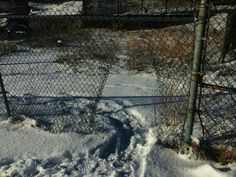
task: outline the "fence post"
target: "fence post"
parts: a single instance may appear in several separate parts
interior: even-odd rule
[[[7,98],[5,89],[2,77],[2,75],[0,72],[0,84],[1,90],[3,97],[6,109],[8,117],[9,116],[10,117],[11,116],[9,104]]]
[[[236,48],[236,24],[235,20],[236,16],[236,12],[230,12],[229,14],[228,12],[227,18],[225,34],[223,47],[222,52],[221,59],[221,63],[223,63],[225,62],[226,54],[231,51],[235,48]]]
[[[183,139],[184,143],[189,143],[192,134],[196,109],[196,105],[198,92],[198,87],[201,73],[201,63],[203,51],[205,34],[206,27],[207,9],[207,0],[201,0],[201,2],[199,6],[199,14],[196,23],[195,39],[194,56],[192,70],[191,76],[190,93],[188,103],[188,107],[186,121],[184,129],[184,134]]]

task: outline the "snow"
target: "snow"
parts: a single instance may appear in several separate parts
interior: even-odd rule
[[[212,166],[208,164],[204,164],[206,165],[202,165],[198,167],[195,169],[191,170],[191,171],[193,175],[194,176],[198,176],[200,171],[202,173],[207,177],[213,176],[216,177],[220,177],[224,176],[225,177],[230,176],[230,171],[229,173],[225,173],[221,171],[216,169]],[[231,174],[233,174],[232,172]]]
[[[32,8],[31,12],[29,13],[32,15],[36,15],[34,14],[41,15],[73,15],[80,14],[82,10],[82,1],[66,1],[68,2],[56,3],[49,3],[45,4],[41,3],[30,3],[30,5]]]
[[[54,134],[41,130],[37,128],[32,120],[26,120],[20,123],[13,124],[8,121],[1,122],[0,127],[1,150],[0,155],[1,159],[17,159],[21,157],[27,158],[32,157],[39,159],[48,158],[59,155],[70,150],[70,153],[79,152],[86,155],[90,152],[87,151],[96,148],[99,144],[103,144],[108,139],[112,137],[115,133],[114,131],[110,131],[108,135],[101,133],[97,132],[96,137],[93,141],[89,141],[94,138],[93,135],[85,135],[73,133],[71,134]]]
[[[147,158],[147,163],[151,164],[147,168],[146,172],[146,176],[155,176],[160,177],[165,176],[180,177],[229,177],[233,176],[234,177],[236,175],[236,171],[234,170],[231,171],[230,168],[225,167],[217,168],[215,165],[208,162],[202,161],[196,161],[187,159],[183,159],[175,154],[175,152],[169,149],[162,148],[157,146],[159,145],[155,145],[149,154]],[[160,173],[155,173],[158,171]],[[160,159],[162,160],[157,160]]]
[[[109,76],[102,94],[101,101],[98,103],[95,129],[89,134],[85,134],[72,132],[56,133],[51,133],[39,127],[37,121],[25,116],[21,115],[19,121],[5,120],[0,122],[0,177],[15,176],[34,176],[38,177],[49,176],[61,177],[68,176],[74,177],[81,176],[104,176],[175,177],[236,177],[236,164],[221,167],[213,162],[189,159],[192,154],[183,155],[179,154],[172,150],[161,146],[157,144],[158,134],[157,126],[153,110],[156,79],[154,72],[135,72],[127,71],[121,67],[114,67]],[[69,68],[64,67],[56,63],[47,63],[49,57],[51,62],[55,61],[56,51],[51,50],[52,54],[44,50],[34,50],[33,52],[17,53],[5,57],[1,57],[1,63],[12,61],[16,62],[16,57],[25,63],[34,62],[34,58],[40,58],[45,63],[36,67],[26,64],[21,65],[8,70],[9,72],[3,73],[6,88],[11,95],[19,97],[27,95],[24,90],[25,85],[29,85],[29,90],[39,96],[57,97],[62,95],[71,96],[81,95],[86,96],[91,92],[88,82],[78,83],[77,81],[83,76],[83,72],[78,76]],[[81,10],[81,1],[70,1],[68,2],[53,4],[30,4],[38,9],[31,12],[31,14],[45,15],[66,15],[61,12],[67,10],[71,14],[78,14]],[[77,107],[81,107],[80,100],[62,100],[60,103],[66,107],[72,107],[75,112]],[[49,104],[50,100],[43,100],[45,110],[39,110],[38,112],[54,110],[54,104]],[[54,87],[48,87],[46,93],[42,92],[44,87],[44,82]],[[59,76],[69,78],[62,84]],[[44,73],[51,75],[49,80],[43,76]],[[79,86],[81,84],[87,85],[83,91]],[[38,100],[31,95],[33,99],[31,103],[37,103]],[[124,54],[117,56],[119,59],[126,58]],[[5,71],[12,66],[5,65]],[[57,78],[52,73],[60,73]],[[80,115],[75,114],[73,118],[78,118]],[[33,75],[32,71],[38,73],[38,75]],[[83,98],[82,101],[87,102],[87,98]],[[38,87],[33,87],[33,85],[38,85]],[[11,84],[15,84],[13,88]]]
[[[92,134],[63,133],[57,134],[52,134],[37,127],[35,121],[26,117],[21,121],[13,123],[9,120],[0,122],[0,172],[1,176],[12,176],[16,175],[21,176],[98,176],[138,176],[143,177],[147,176],[174,177],[234,177],[236,173],[234,166],[226,170],[216,167],[211,162],[191,160],[178,154],[172,150],[164,148],[156,144],[157,139],[155,127],[153,124],[153,115],[152,108],[149,104],[153,103],[152,95],[154,90],[153,85],[156,77],[151,73],[147,73],[131,74],[121,69],[120,73],[114,72],[109,76],[103,93],[103,97],[98,106],[98,125]],[[128,129],[131,127],[133,134],[127,147],[121,151],[118,149],[119,143],[113,140],[125,137],[118,131]],[[122,123],[123,127],[119,128],[114,125],[113,119]],[[115,144],[116,149],[109,154],[107,151],[112,150],[112,144]],[[146,97],[138,97],[141,95],[146,95]],[[146,104],[150,106],[143,106]]]

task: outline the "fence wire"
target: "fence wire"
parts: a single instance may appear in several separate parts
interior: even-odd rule
[[[159,81],[157,96],[168,96],[160,102],[180,101],[176,96],[186,101],[189,67],[192,55],[193,30],[192,26],[193,18],[192,11],[194,7],[194,2],[188,3],[180,7],[172,1],[162,4],[153,4],[147,1],[133,2],[118,1],[114,3],[109,1],[63,2],[53,5],[38,1],[33,1],[18,9],[13,7],[10,14],[2,14],[0,19],[1,27],[0,40],[1,44],[0,57],[0,69],[5,85],[11,113],[15,117],[23,115],[37,120],[42,128],[54,132],[74,131],[79,132],[89,132],[92,127],[96,110],[96,106],[111,68],[117,62],[117,55],[122,54],[126,55],[124,61],[126,70],[140,72],[144,71],[155,72]],[[156,109],[158,113],[158,120],[166,118],[164,108]],[[182,109],[183,105],[170,103],[170,110]],[[3,99],[1,101],[2,115],[6,115]],[[180,85],[176,82],[184,76]]]
[[[186,116],[194,47],[195,25],[198,9],[197,1],[183,1],[181,5],[175,1],[169,0],[154,2],[150,0],[125,2],[121,0],[116,3],[109,1],[65,1],[52,5],[45,3],[37,1],[29,2],[28,6],[19,10],[15,9],[13,13],[0,13],[0,68],[12,116],[17,119],[26,116],[37,120],[39,126],[52,132],[90,132],[93,127],[97,104],[101,95],[112,66],[119,64],[119,55],[125,55],[122,60],[125,64],[123,69],[138,72],[154,72],[156,77],[155,94],[155,124],[157,136],[160,141],[166,143],[172,143],[178,141],[182,135]],[[196,124],[202,124],[205,140],[220,141],[224,138],[235,144],[235,124],[236,110],[235,81],[236,33],[235,18],[236,14],[234,2],[215,1],[209,5],[209,15],[204,64],[202,68],[203,78],[200,85],[199,114],[201,119],[196,119]],[[0,102],[0,113],[3,118],[7,116],[3,98]]]
[[[158,46],[160,47],[156,50],[157,54],[157,58],[154,65],[157,80],[156,81],[156,96],[157,94],[156,101],[155,109],[157,120],[157,130],[158,136],[161,142],[165,143],[170,144],[176,143],[181,138],[185,120],[187,109],[187,104],[189,91],[191,70],[192,62],[193,58],[194,30],[194,23],[189,24],[181,25],[177,26],[164,28],[163,27],[158,34],[161,42]]]
[[[114,34],[111,30],[95,29],[81,29],[80,24],[81,20],[76,18],[44,17],[30,17],[26,16],[16,17],[8,17],[8,21],[16,23],[27,22],[27,27],[30,31],[22,31],[25,33],[19,33],[12,31],[1,39],[1,60],[0,68],[5,85],[9,102],[11,112],[13,117],[18,117],[22,115],[32,118],[37,119],[41,127],[52,132],[66,132],[70,131],[77,132],[90,132],[92,126],[97,103],[101,94],[117,51],[117,45],[115,39]],[[0,113],[4,114],[5,110]]]
[[[203,62],[203,76],[201,86],[201,97],[199,106],[200,112],[200,117],[202,120],[204,132],[204,138],[209,145],[230,145],[236,148],[236,143],[235,139],[236,133],[236,72],[235,65],[236,67],[236,6],[232,0],[223,5],[214,5],[212,0],[209,13],[207,36],[205,54],[205,58]],[[216,11],[220,11],[220,13],[215,13]]]

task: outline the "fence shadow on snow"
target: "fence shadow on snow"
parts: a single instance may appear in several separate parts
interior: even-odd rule
[[[101,14],[102,11],[84,12],[79,8],[62,9],[58,8],[46,10],[38,8],[36,3],[31,3],[32,13],[25,15],[0,15],[0,70],[5,86],[12,116],[17,117],[27,116],[38,120],[39,126],[54,133],[67,132],[78,132],[89,133],[93,127],[97,104],[100,98],[107,79],[112,68],[120,63],[119,55],[126,55],[122,60],[125,64],[123,69],[130,71],[155,73],[156,78],[154,99],[155,124],[159,141],[166,144],[172,144],[178,142],[182,137],[189,100],[189,94],[194,54],[195,28],[197,24],[199,5],[195,3],[187,3],[182,8],[172,4],[161,5],[145,3],[127,7],[124,12],[113,7],[109,14]],[[236,98],[235,94],[236,78],[235,74],[236,44],[235,19],[236,7],[233,1],[210,1],[207,5],[207,23],[204,40],[204,46],[198,82],[197,107],[195,113],[195,123],[193,135],[204,139],[206,143],[214,144],[227,142],[231,146],[235,147],[235,138]],[[2,117],[7,117],[3,98],[1,99],[0,108]]]

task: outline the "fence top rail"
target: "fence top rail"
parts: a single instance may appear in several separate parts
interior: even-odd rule
[[[0,13],[0,18],[48,18],[75,17],[83,19],[92,19],[90,18],[97,19],[112,19],[117,18],[115,19],[126,18],[136,18],[134,19],[143,18],[154,18],[169,17],[173,18],[186,17],[190,17],[195,15],[196,13],[196,8],[189,8],[191,9],[176,11],[167,11],[151,13],[134,13],[114,14],[109,14],[111,15],[105,14],[82,14],[84,13],[78,14],[70,14],[70,11],[61,11],[67,13],[63,14],[59,14],[61,13],[55,14],[52,10],[52,14],[26,14],[6,13]],[[236,7],[231,5],[236,5],[236,1],[235,3],[227,4],[221,5],[223,4],[212,4],[218,8],[211,9],[211,14],[214,15],[222,13],[227,13],[234,12]]]

